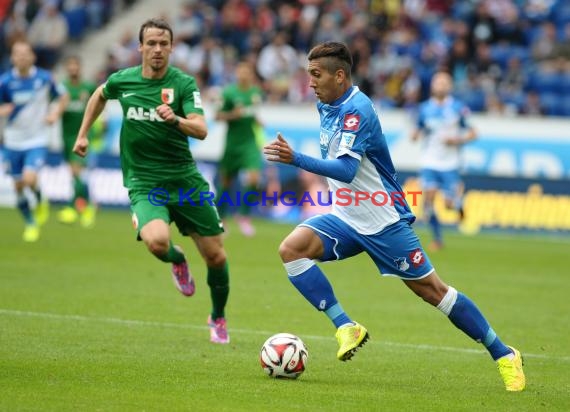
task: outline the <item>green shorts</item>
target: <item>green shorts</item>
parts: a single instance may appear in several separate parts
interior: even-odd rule
[[[261,170],[263,165],[263,160],[260,151],[257,146],[252,147],[245,147],[237,151],[235,149],[224,153],[219,165],[219,169],[228,176],[236,176],[240,171]]]
[[[196,233],[201,236],[214,236],[225,232],[216,207],[208,201],[213,198],[213,193],[210,192],[209,185],[201,175],[196,174],[190,178],[174,183],[165,184],[160,187],[137,188],[129,190],[133,223],[140,241],[140,230],[149,222],[156,219],[164,220],[167,224],[174,222],[182,235],[187,236],[192,233]]]
[[[73,163],[81,165],[85,167],[87,164],[87,157],[82,157],[78,155],[73,152],[73,148],[75,143],[76,137],[75,135],[63,135],[63,154],[64,160],[68,163]]]

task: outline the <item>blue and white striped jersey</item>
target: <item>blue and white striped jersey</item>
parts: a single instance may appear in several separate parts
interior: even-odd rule
[[[460,154],[461,146],[450,146],[445,143],[445,139],[460,137],[469,126],[467,122],[467,117],[469,113],[468,107],[455,98],[449,96],[440,103],[436,99],[432,98],[420,104],[417,121],[417,126],[424,134],[422,156],[422,168],[443,171],[457,170],[460,166]]]
[[[7,149],[24,150],[36,147],[47,146],[49,137],[47,125],[45,121],[51,100],[65,93],[64,85],[56,84],[50,72],[33,66],[28,77],[21,77],[15,68],[3,74],[0,78],[0,103],[13,103],[15,107],[8,119],[4,132],[4,143]]]
[[[322,159],[332,159],[347,155],[361,161],[353,182],[347,184],[327,177],[329,187],[333,194],[332,205],[332,213],[364,235],[377,233],[389,225],[401,219],[416,220],[402,194],[403,190],[397,180],[396,173],[380,123],[377,113],[371,100],[355,86],[351,86],[341,97],[331,104],[317,103],[317,108],[320,115],[320,142]],[[369,199],[363,200],[368,195]]]

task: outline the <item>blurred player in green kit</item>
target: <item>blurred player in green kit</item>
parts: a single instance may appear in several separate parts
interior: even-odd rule
[[[198,169],[189,147],[188,136],[201,140],[206,138],[208,131],[199,90],[193,77],[168,64],[172,51],[173,33],[169,24],[163,19],[150,19],[143,23],[139,32],[139,49],[143,64],[114,72],[104,84],[98,87],[89,100],[73,151],[81,156],[85,156],[89,145],[88,132],[93,123],[103,110],[108,99],[118,100],[123,110],[123,118],[120,136],[120,155],[124,186],[128,189],[133,223],[139,240],[143,241],[149,252],[162,261],[172,263],[172,277],[177,288],[185,297],[195,294],[195,284],[182,249],[171,241],[170,223],[174,222],[182,235],[191,237],[207,267],[207,278],[212,306],[207,322],[210,332],[210,342],[225,344],[231,342],[226,328],[225,308],[229,293],[229,272],[222,236],[224,230],[216,209],[212,202],[204,201],[203,194],[211,194],[209,185]]]
[[[258,188],[263,161],[260,147],[265,143],[257,141],[262,129],[261,125],[256,117],[255,112],[262,99],[262,91],[255,83],[255,73],[253,67],[248,62],[240,62],[235,69],[236,82],[226,87],[223,91],[221,108],[216,115],[216,120],[227,122],[227,129],[224,153],[219,165],[220,175],[220,186],[218,190],[218,199],[216,203],[221,217],[225,217],[230,202],[223,202],[222,194],[231,190],[233,184],[241,171],[245,173],[245,183],[241,194],[256,192]],[[250,199],[240,196],[240,208],[236,220],[243,234],[249,236],[255,235],[255,230],[250,221],[251,203],[255,199]]]
[[[65,62],[67,77],[64,83],[70,97],[70,101],[62,117],[63,153],[65,161],[69,164],[72,176],[73,192],[70,204],[58,213],[58,220],[63,223],[70,224],[75,223],[78,219],[83,227],[92,227],[95,221],[95,206],[90,202],[89,193],[85,170],[87,165],[87,159],[72,152],[77,134],[81,124],[87,101],[96,89],[96,85],[81,78],[81,62],[77,56],[69,56]]]

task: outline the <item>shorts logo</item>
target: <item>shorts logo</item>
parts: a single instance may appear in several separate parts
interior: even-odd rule
[[[393,260],[399,270],[401,271],[405,271],[409,269],[410,266],[405,257],[400,257]]]
[[[174,89],[172,88],[163,88],[161,92],[161,99],[164,104],[171,104],[174,100]]]
[[[425,258],[422,250],[418,248],[410,253],[409,256],[410,260],[411,260],[414,267],[415,268],[419,267],[425,263]]]
[[[352,114],[348,114],[344,116],[343,125],[343,130],[356,131],[358,130],[360,122],[360,116],[358,115]]]
[[[132,223],[135,230],[139,229],[138,228],[138,219],[135,213],[133,213],[132,216]]]

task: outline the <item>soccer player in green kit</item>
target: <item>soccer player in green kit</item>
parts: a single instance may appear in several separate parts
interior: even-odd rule
[[[216,120],[227,121],[227,129],[224,153],[219,165],[220,173],[220,184],[217,203],[221,218],[225,217],[227,205],[221,198],[222,193],[230,190],[234,181],[241,171],[245,172],[245,185],[243,193],[257,192],[262,164],[261,149],[257,140],[257,133],[261,126],[255,115],[256,107],[262,102],[262,91],[254,82],[255,73],[253,67],[248,62],[240,62],[236,68],[236,83],[228,86],[223,90],[221,107],[216,116]],[[242,233],[247,236],[252,236],[256,233],[249,218],[251,206],[249,200],[244,198],[240,205],[239,214],[236,219]]]
[[[151,19],[142,24],[139,33],[139,48],[143,64],[113,73],[103,85],[98,87],[89,100],[73,151],[82,156],[87,154],[89,129],[104,108],[107,100],[118,98],[124,113],[120,139],[120,154],[124,185],[129,191],[134,226],[150,252],[162,261],[171,263],[174,283],[183,295],[188,296],[194,295],[195,285],[182,250],[171,242],[169,224],[174,221],[181,233],[192,237],[207,266],[207,282],[210,288],[213,309],[208,319],[211,341],[215,343],[229,343],[224,311],[229,293],[229,277],[227,261],[222,239],[223,227],[214,205],[200,200],[201,194],[209,192],[209,185],[198,170],[189,149],[188,136],[202,140],[206,138],[207,128],[199,91],[194,78],[169,65],[169,57],[172,51],[173,33],[168,23],[160,19]]]
[[[62,116],[63,155],[65,160],[70,166],[73,182],[73,195],[69,205],[58,213],[58,220],[63,223],[70,224],[74,223],[79,219],[82,226],[91,227],[95,220],[95,208],[90,202],[89,191],[84,172],[87,164],[86,159],[72,152],[77,132],[80,128],[87,101],[96,89],[96,84],[81,79],[81,63],[78,56],[68,56],[65,62],[67,78],[63,83],[67,90],[70,97],[70,101]]]

